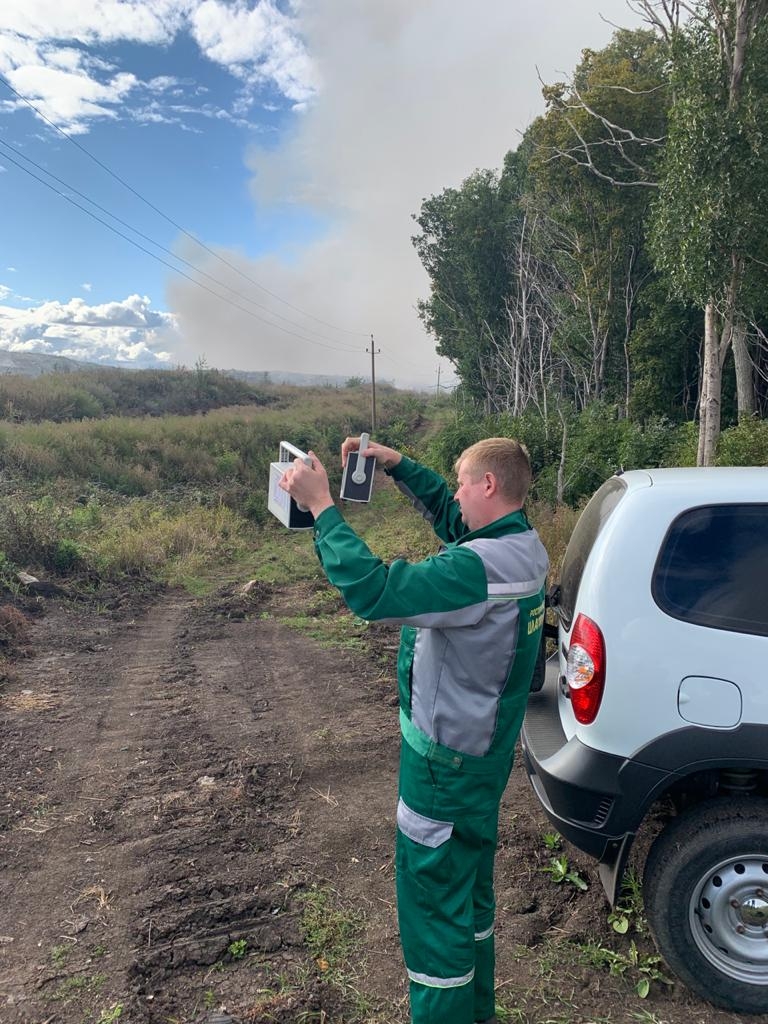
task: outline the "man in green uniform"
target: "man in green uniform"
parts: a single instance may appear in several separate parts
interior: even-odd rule
[[[527,452],[517,441],[493,437],[468,448],[457,461],[458,488],[454,495],[440,476],[390,448],[370,441],[365,456],[374,457],[430,523],[444,546],[438,554],[414,564],[399,559],[387,566],[371,552],[334,507],[325,470],[311,451],[312,465],[295,462],[280,484],[315,516],[315,546],[324,571],[356,616],[403,625],[398,665],[402,741],[397,816],[396,879],[401,939],[409,980],[413,1024],[466,1024],[494,1022],[494,911],[493,871],[500,800],[510,772],[541,636],[548,556],[522,509],[532,475]],[[342,461],[359,447],[359,438],[348,438],[342,446]]]

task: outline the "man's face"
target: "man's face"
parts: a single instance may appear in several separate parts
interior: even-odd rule
[[[458,481],[458,486],[453,498],[460,505],[462,520],[470,530],[475,530],[486,524],[487,506],[485,496],[487,482],[484,474],[468,465],[464,460],[459,466],[457,477]]]

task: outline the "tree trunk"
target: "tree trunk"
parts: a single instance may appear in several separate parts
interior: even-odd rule
[[[564,504],[565,468],[567,445],[567,425],[561,410],[558,408],[558,413],[562,427],[562,432],[561,451],[556,480],[556,502],[558,506]]]
[[[736,377],[738,417],[739,422],[752,416],[755,411],[755,397],[751,357],[748,350],[745,323],[740,319],[734,323],[732,335],[732,343]]]
[[[717,328],[717,318],[714,301],[710,299],[705,309],[704,354],[700,408],[700,423],[697,466],[710,466],[714,464],[720,431],[722,372],[720,337]]]

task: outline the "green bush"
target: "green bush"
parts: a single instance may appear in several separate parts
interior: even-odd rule
[[[724,466],[768,466],[768,422],[753,416],[742,420],[738,425],[726,429],[721,435],[718,451],[717,464]]]
[[[83,564],[83,556],[79,547],[75,541],[64,538],[57,543],[52,556],[52,567],[58,574],[64,574],[71,572],[79,567]]]
[[[21,567],[39,566],[54,570],[56,553],[59,541],[60,514],[52,499],[45,498],[36,501],[24,502],[15,502],[11,499],[0,499],[0,534],[3,538],[5,557]]]

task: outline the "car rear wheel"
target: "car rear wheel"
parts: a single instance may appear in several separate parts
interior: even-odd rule
[[[700,804],[676,819],[659,835],[649,853],[644,872],[644,903],[647,917],[659,951],[672,970],[694,991],[716,1005],[741,1013],[768,1013],[768,801],[757,798],[713,800]]]

